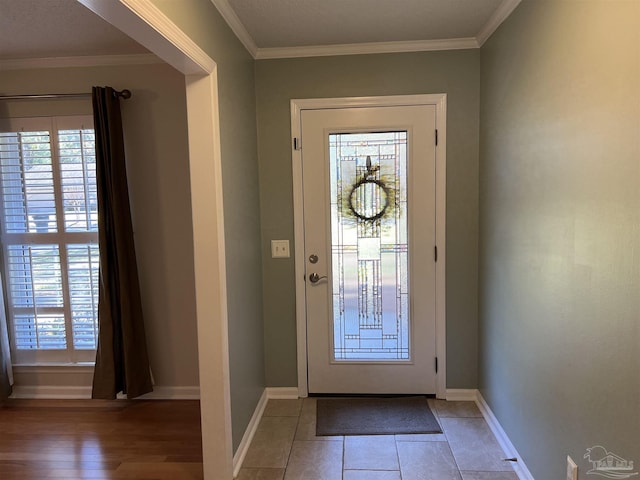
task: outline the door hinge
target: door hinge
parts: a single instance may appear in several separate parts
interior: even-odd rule
[[[435,372],[438,373],[438,357],[435,357]]]
[[[434,261],[437,262],[438,258],[438,251],[437,246],[434,246]]]
[[[438,143],[438,131],[436,128],[435,133],[435,144],[437,147]]]
[[[293,144],[294,150],[301,150],[301,141],[296,137],[294,137],[293,140]]]

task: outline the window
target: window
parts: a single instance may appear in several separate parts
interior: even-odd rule
[[[92,116],[0,119],[0,209],[4,275],[13,360],[17,364],[40,363],[77,363],[94,361],[97,342],[98,268],[97,197],[95,158],[95,139]]]

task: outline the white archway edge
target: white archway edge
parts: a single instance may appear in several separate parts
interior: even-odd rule
[[[232,479],[232,442],[228,340],[226,275],[220,143],[219,131],[217,77],[215,70],[212,75],[200,76],[191,75],[186,77],[190,162],[191,199],[194,245],[194,264],[198,337],[202,430],[205,479]]]
[[[226,279],[219,119],[216,63],[166,16],[148,0],[77,0],[102,18],[134,39],[185,75],[187,104],[192,221],[193,225],[195,292],[198,337],[204,478],[208,480],[228,480],[232,478],[232,443],[228,343]]]
[[[76,0],[80,3],[151,51],[157,56],[181,72],[186,75],[199,74],[210,74],[214,72],[216,64],[207,54],[154,5],[148,0]]]

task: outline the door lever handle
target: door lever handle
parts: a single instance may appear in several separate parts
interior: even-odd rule
[[[326,279],[329,278],[325,275],[326,276],[320,276],[316,273],[311,273],[309,276],[309,280],[312,284],[316,284],[317,283],[322,279]]]

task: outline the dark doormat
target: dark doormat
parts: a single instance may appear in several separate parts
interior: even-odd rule
[[[318,398],[317,403],[317,418],[316,435],[321,436],[348,435],[420,434],[433,434],[442,433],[440,426],[429,408],[426,397],[367,398]]]

